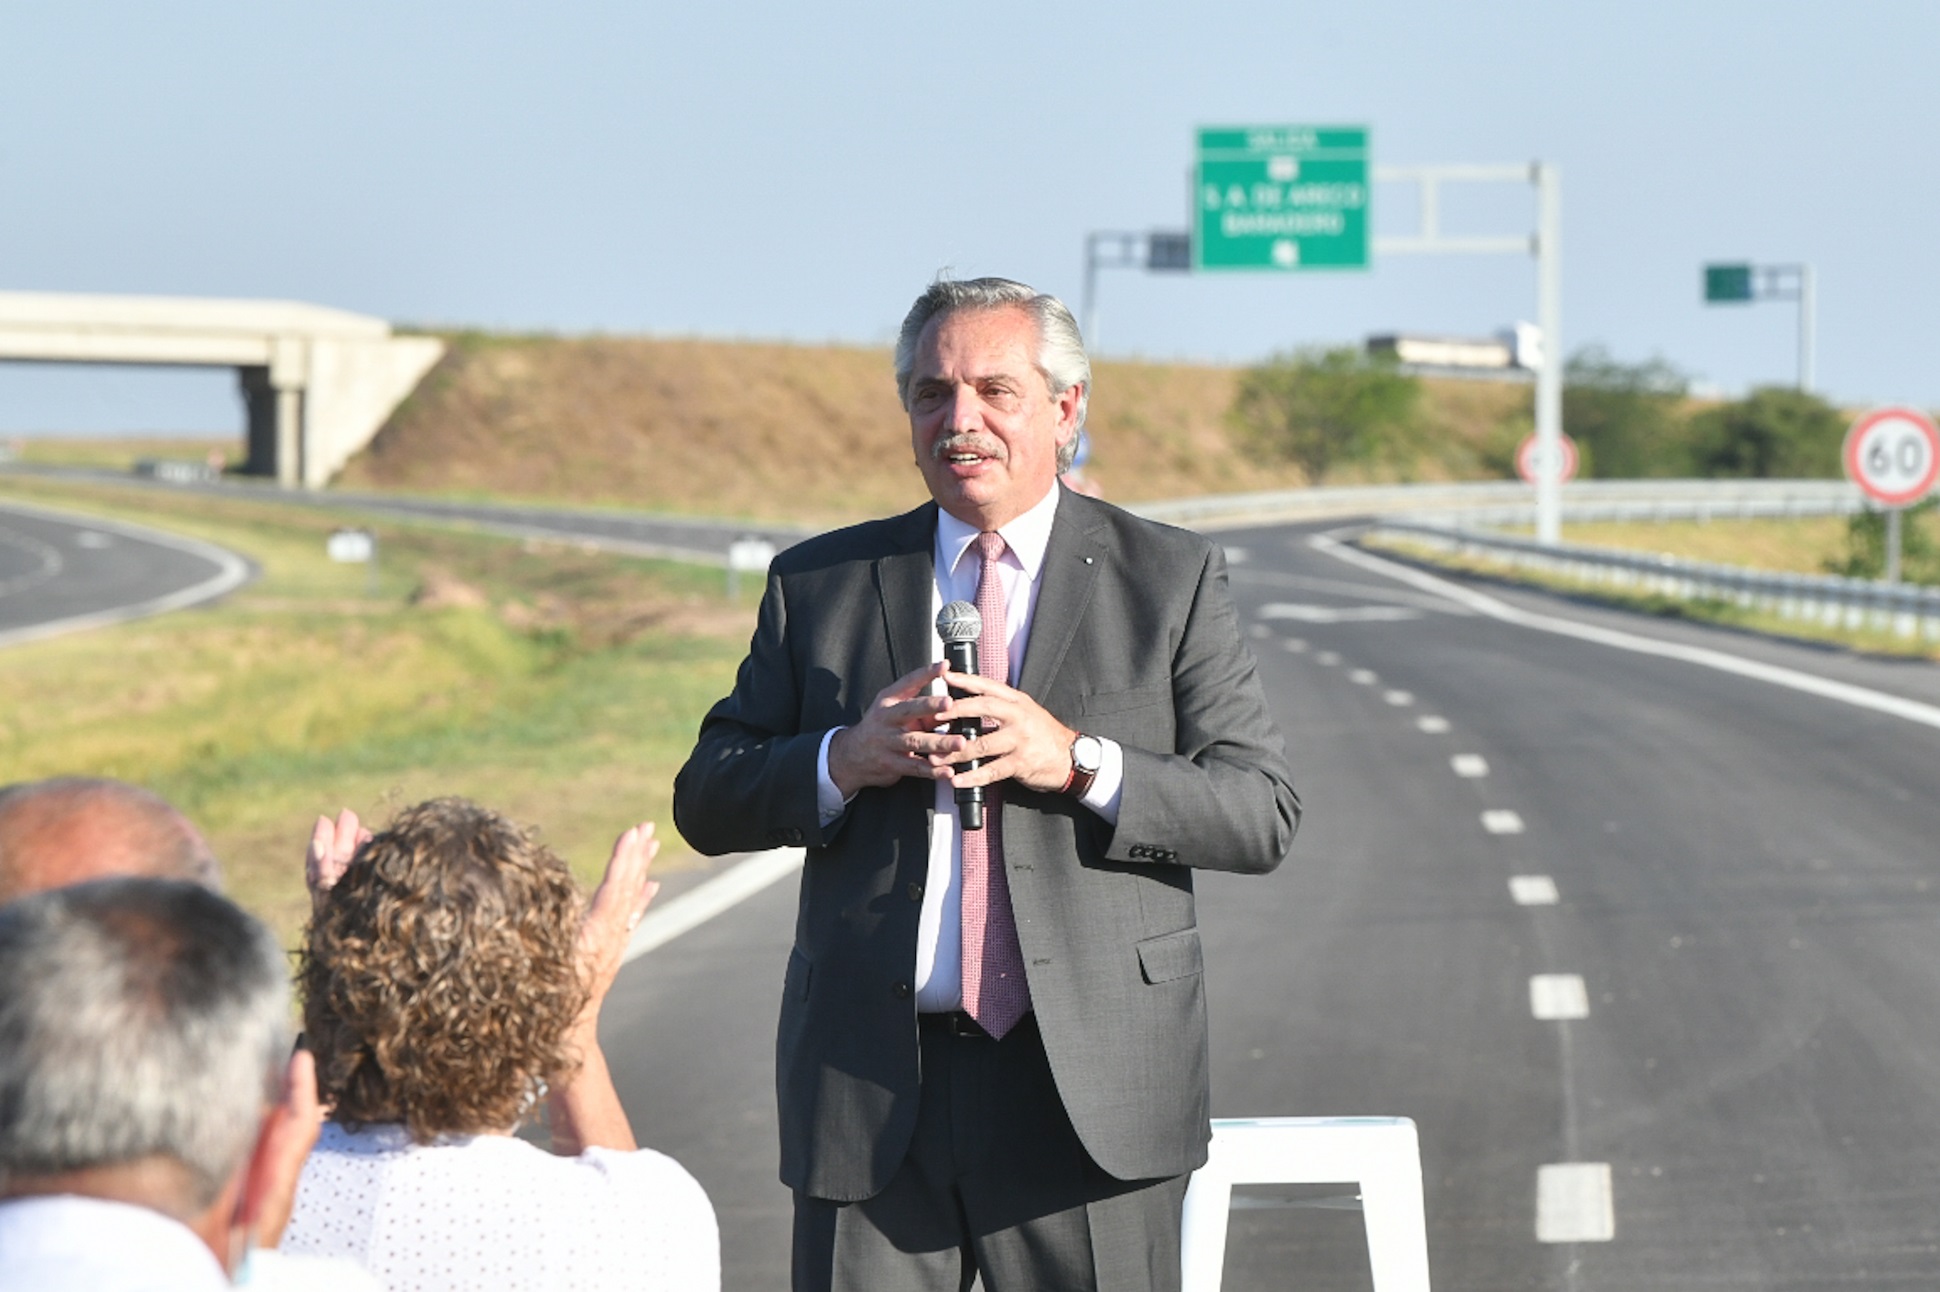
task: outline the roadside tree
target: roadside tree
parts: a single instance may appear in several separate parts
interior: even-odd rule
[[[1842,475],[1841,450],[1848,418],[1818,395],[1787,387],[1766,387],[1753,390],[1747,397],[1705,409],[1691,419],[1692,455],[1698,474],[1714,477],[1785,478],[1824,478]]]
[[[1603,478],[1683,477],[1692,473],[1683,406],[1688,386],[1686,375],[1660,358],[1637,364],[1622,363],[1598,345],[1579,350],[1564,366],[1563,425],[1579,448],[1582,475]]]
[[[1294,461],[1314,484],[1340,465],[1409,464],[1418,447],[1421,384],[1417,378],[1400,371],[1393,360],[1373,357],[1354,347],[1311,349],[1276,357],[1243,373],[1228,417],[1265,450]]]

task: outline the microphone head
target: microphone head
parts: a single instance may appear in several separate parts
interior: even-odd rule
[[[935,625],[939,636],[944,642],[976,642],[982,631],[981,617],[976,607],[968,601],[958,600],[945,605],[938,614]]]

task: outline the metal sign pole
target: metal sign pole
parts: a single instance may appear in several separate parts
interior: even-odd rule
[[[1813,266],[1803,263],[1799,268],[1799,362],[1798,389],[1803,392],[1810,392],[1814,385],[1814,370],[1815,288]]]
[[[1537,487],[1537,541],[1545,546],[1560,543],[1560,522],[1563,347],[1561,329],[1560,179],[1556,165],[1536,163],[1533,176],[1538,190],[1539,226],[1537,241],[1539,313],[1542,342],[1542,362],[1537,374],[1536,431],[1542,451]]]
[[[1420,232],[1414,235],[1374,237],[1375,255],[1436,253],[1535,254],[1538,280],[1538,320],[1542,353],[1536,372],[1537,540],[1550,546],[1560,542],[1560,497],[1564,452],[1562,441],[1561,247],[1560,178],[1557,166],[1539,162],[1528,165],[1446,165],[1373,168],[1375,182],[1410,182],[1420,184]],[[1535,237],[1447,236],[1440,229],[1439,185],[1444,182],[1512,182],[1534,184],[1538,201],[1538,223]]]

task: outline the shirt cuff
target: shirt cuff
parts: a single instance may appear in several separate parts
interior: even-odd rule
[[[848,802],[843,796],[830,775],[828,762],[830,745],[835,735],[845,728],[837,727],[829,730],[823,737],[818,754],[817,775],[817,800],[819,823],[825,827],[845,813]]]
[[[1103,751],[1100,768],[1080,802],[1109,824],[1116,825],[1122,797],[1124,765],[1123,751],[1119,744],[1111,739],[1098,738]]]

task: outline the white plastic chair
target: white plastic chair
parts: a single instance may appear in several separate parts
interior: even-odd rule
[[[1213,1120],[1209,1162],[1191,1177],[1184,1203],[1181,1258],[1183,1292],[1220,1292],[1233,1185],[1255,1183],[1351,1183],[1359,1186],[1375,1292],[1429,1292],[1425,1215],[1416,1124],[1404,1117],[1276,1118]]]

